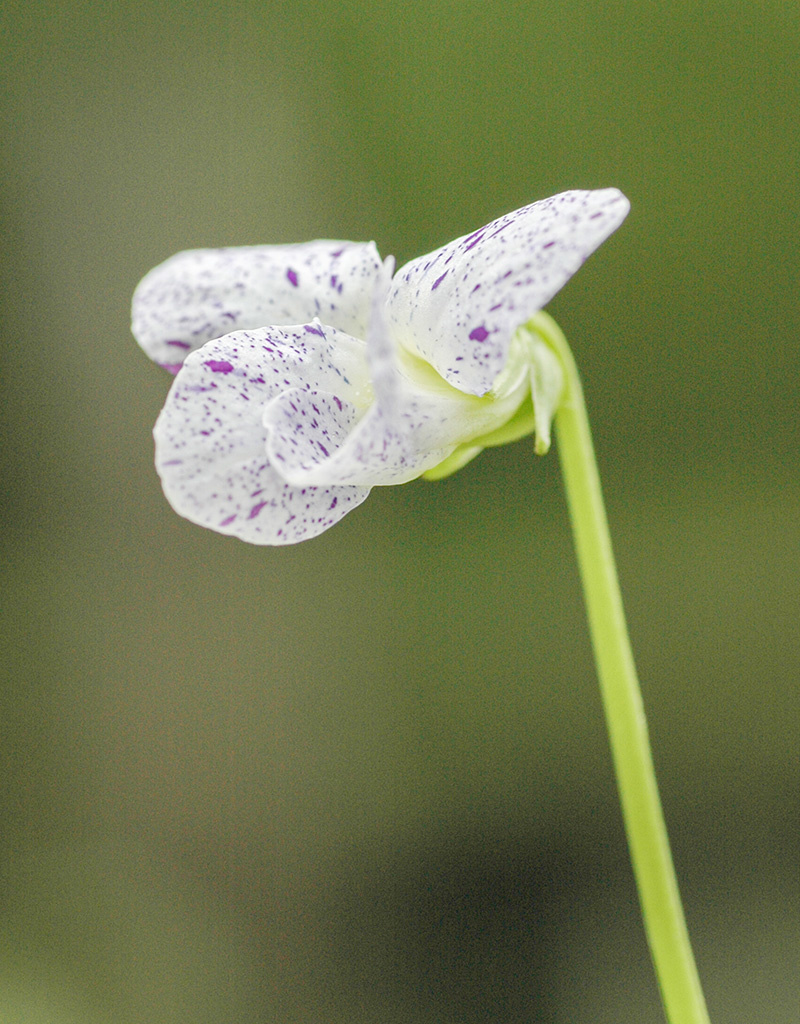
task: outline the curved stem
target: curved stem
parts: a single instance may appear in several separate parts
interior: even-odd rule
[[[660,987],[665,1013],[670,1024],[710,1024],[687,931],[658,792],[640,690],[630,646],[586,410],[577,369],[563,333],[546,313],[538,313],[526,327],[540,336],[559,357],[565,376],[564,394],[555,418],[556,435],[587,608],[587,612],[626,831],[646,933]]]

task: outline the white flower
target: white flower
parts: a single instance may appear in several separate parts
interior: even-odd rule
[[[133,333],[148,355],[177,375],[155,429],[157,467],[167,498],[178,513],[201,525],[258,544],[291,544],[323,532],[364,500],[373,486],[403,483],[421,475],[440,476],[465,463],[485,446],[536,431],[539,450],[547,450],[550,420],[560,397],[561,377],[555,356],[529,333],[518,331],[558,290],[624,218],[630,205],[617,190],[570,191],[529,205],[402,267],[392,279],[393,259],[381,263],[374,244],[321,241],[306,244],[182,252],[148,273],[133,298]]]

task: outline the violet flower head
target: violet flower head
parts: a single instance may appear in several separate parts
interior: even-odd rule
[[[382,262],[373,243],[328,242],[181,252],[153,270],[140,282],[133,299],[133,333],[149,357],[177,375],[155,428],[156,464],[167,498],[178,513],[201,525],[255,544],[290,544],[318,535],[364,501],[372,487],[446,475],[487,446],[535,432],[539,451],[547,450],[551,420],[560,398],[561,374],[555,354],[520,328],[540,310],[623,220],[630,205],[617,189],[566,192],[519,209],[402,267],[394,276],[392,257]]]

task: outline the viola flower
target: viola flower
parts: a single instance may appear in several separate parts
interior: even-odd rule
[[[487,446],[535,433],[539,452],[548,449],[550,421],[559,401],[562,383],[559,361],[545,344],[521,327],[541,309],[624,219],[630,204],[616,189],[566,192],[519,209],[402,267],[393,277],[393,258],[382,263],[373,243],[329,242],[182,252],[155,268],[140,282],[133,299],[133,334],[152,359],[177,375],[155,428],[156,464],[166,496],[177,512],[198,524],[258,544],[290,544],[318,535],[366,499],[371,487],[447,475]]]

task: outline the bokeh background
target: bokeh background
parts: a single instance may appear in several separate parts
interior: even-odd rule
[[[2,12],[3,77],[2,742],[0,829],[0,1020],[9,1024],[572,1024],[648,1024],[662,1020],[628,864],[555,454],[535,460],[529,441],[487,453],[447,482],[382,489],[322,538],[288,549],[255,549],[180,521],[163,500],[152,464],[151,428],[169,384],[129,337],[129,295],[147,269],[181,248],[331,238],[370,239],[403,262],[526,202],[569,188],[620,186],[633,202],[629,219],[551,304],[582,366],[672,842],[714,1024],[787,1023],[798,1019],[797,684],[800,676],[799,171],[800,6],[782,0],[513,2],[345,0],[257,3],[6,0]]]

